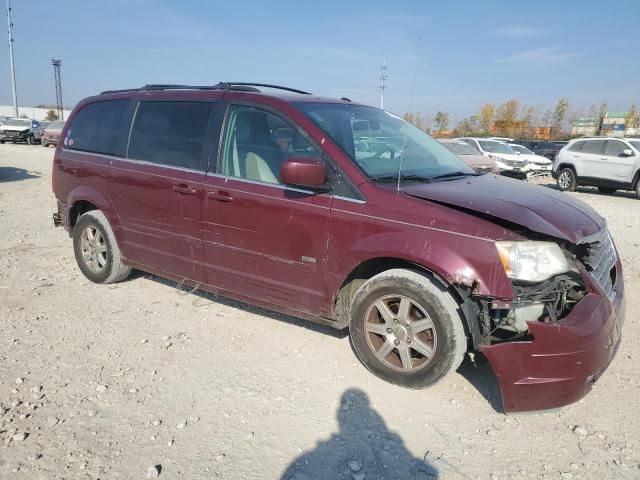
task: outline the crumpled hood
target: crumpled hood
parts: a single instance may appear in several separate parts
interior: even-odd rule
[[[551,160],[543,156],[533,154],[522,154],[519,156],[530,162],[533,162],[541,164],[545,164],[545,165],[554,163]]]
[[[26,131],[30,129],[30,127],[18,126],[3,125],[0,129],[0,130],[21,132]]]
[[[473,167],[496,167],[495,161],[488,157],[481,155],[458,155],[463,160],[469,165]]]
[[[567,194],[544,187],[490,174],[448,181],[407,185],[401,189],[412,196],[446,205],[455,206],[499,218],[524,227],[536,232],[578,244],[584,238],[597,233],[606,225],[605,220],[589,206]]]

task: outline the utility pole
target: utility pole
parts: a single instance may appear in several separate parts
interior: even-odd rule
[[[11,16],[11,9],[10,0],[7,0],[7,17],[8,23],[9,45],[10,69],[11,73],[12,83],[13,103],[14,109],[14,116],[19,117],[17,98],[16,84],[15,69],[13,51],[13,26]]]
[[[57,114],[59,120],[64,120],[63,105],[62,97],[61,76],[60,68],[61,68],[61,59],[51,59],[52,64],[54,69],[54,76],[56,96]]]
[[[386,58],[383,58],[382,63],[380,67],[380,76],[379,78],[380,82],[379,86],[380,90],[380,108],[383,109],[384,107],[384,91],[386,87],[385,81],[388,77],[386,73],[387,68],[386,63]]]

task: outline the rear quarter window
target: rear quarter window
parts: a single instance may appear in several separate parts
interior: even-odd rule
[[[123,156],[126,143],[125,129],[125,114],[130,101],[126,99],[98,101],[82,108],[75,117],[65,136],[64,145],[67,149],[117,156]]]
[[[135,118],[128,149],[128,158],[150,162],[162,165],[193,169],[202,169],[204,148],[206,141],[207,126],[212,106],[212,102],[162,101],[140,102]]]

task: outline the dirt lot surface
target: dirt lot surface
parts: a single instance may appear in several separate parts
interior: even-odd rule
[[[467,362],[460,371],[431,389],[413,392],[379,381],[357,362],[343,333],[209,295],[183,292],[173,283],[140,272],[121,284],[102,286],[87,282],[76,266],[69,237],[63,229],[52,227],[51,215],[55,209],[50,172],[53,149],[0,144],[0,479],[131,479],[151,477],[174,479],[399,479],[636,479],[640,478],[639,378],[640,346],[640,204],[629,192],[606,197],[588,189],[572,194],[596,208],[608,220],[625,265],[628,313],[620,353],[592,392],[581,402],[556,411],[513,415],[502,414],[494,376],[486,364],[476,367]]]

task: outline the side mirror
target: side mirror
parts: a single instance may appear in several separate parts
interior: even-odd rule
[[[310,157],[299,156],[286,159],[281,166],[279,174],[280,181],[284,184],[299,187],[305,187],[317,191],[325,191],[329,190],[326,185],[326,165],[320,160]]]
[[[515,151],[516,156],[517,155],[520,155],[522,153],[518,151]]]
[[[628,148],[622,151],[622,155],[627,156],[634,156],[634,154],[632,150]]]

